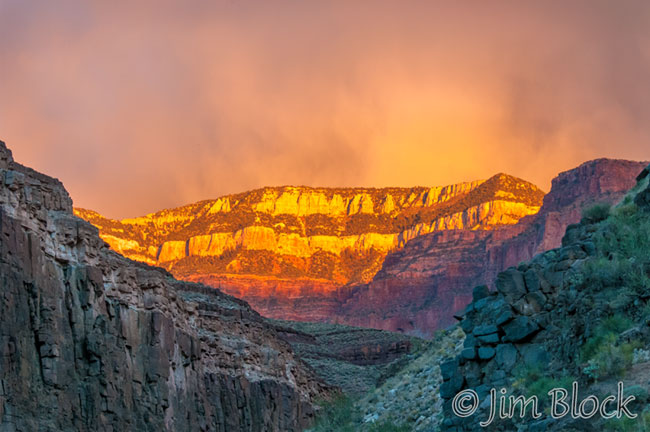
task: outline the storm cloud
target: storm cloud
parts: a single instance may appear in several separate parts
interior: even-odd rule
[[[643,1],[446,2],[422,1],[138,1],[46,1],[0,0],[0,135],[21,162],[62,179],[78,205],[115,217],[125,217],[267,185],[358,186],[438,185],[487,177],[499,171],[523,177],[548,190],[552,176],[595,157],[650,158],[650,3]]]

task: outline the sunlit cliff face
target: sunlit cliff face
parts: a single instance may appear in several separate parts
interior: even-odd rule
[[[354,287],[372,280],[393,251],[400,250],[417,237],[434,232],[477,232],[477,239],[481,239],[491,230],[519,232],[517,221],[539,211],[545,193],[533,184],[505,174],[497,174],[489,179],[436,187],[386,188],[337,188],[269,187],[204,201],[135,218],[112,221],[91,210],[75,209],[75,214],[98,227],[102,238],[116,251],[129,258],[166,268],[177,278],[205,284],[247,301],[262,314],[276,318],[321,321],[333,317],[338,304],[349,296]]]
[[[341,284],[352,282],[367,282],[379,269],[387,253],[402,247],[413,238],[435,231],[463,229],[488,230],[517,223],[522,217],[534,214],[539,210],[544,193],[534,185],[523,180],[499,173],[486,181],[467,182],[441,187],[388,188],[384,189],[352,188],[339,189],[294,187],[265,188],[219,198],[120,221],[107,219],[92,211],[76,208],[76,214],[97,226],[103,239],[115,250],[132,259],[166,267],[179,277],[194,276],[198,274],[234,274],[295,279],[302,277],[327,280]]]
[[[486,178],[499,170],[527,179],[547,189],[552,175],[595,157],[646,159],[649,138],[650,90],[650,3],[642,1],[508,2],[311,2],[278,1],[216,2],[109,2],[66,0],[54,3],[0,0],[0,61],[3,66],[0,87],[0,132],[4,141],[20,143],[15,156],[32,166],[62,178],[78,206],[93,208],[110,217],[126,217],[268,185],[357,186],[406,186],[456,183],[471,178]]]

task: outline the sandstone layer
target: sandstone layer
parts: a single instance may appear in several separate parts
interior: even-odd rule
[[[0,141],[0,275],[2,282],[0,309],[0,430],[5,431],[246,431],[301,431],[313,418],[313,400],[327,393],[327,387],[295,356],[288,344],[279,337],[276,328],[242,301],[205,286],[174,280],[168,272],[126,259],[113,251],[100,239],[96,228],[72,214],[72,201],[60,182],[13,162],[11,153]]]
[[[382,265],[385,256],[427,233],[463,229],[482,232],[514,224],[522,218],[536,213],[540,208],[544,193],[532,184],[504,174],[499,174],[489,179],[441,187],[392,188],[374,189],[353,188],[339,189],[296,187],[266,188],[206,201],[133,219],[111,220],[89,210],[75,209],[76,214],[98,227],[102,238],[116,251],[130,258],[162,266],[180,278],[204,283],[246,300],[263,315],[276,318],[321,321],[330,319],[351,292],[350,286],[371,281]]]
[[[497,274],[509,267],[530,259],[536,254],[559,246],[566,227],[579,221],[583,208],[598,202],[616,203],[635,183],[635,178],[647,163],[617,160],[599,159],[585,163],[574,169],[559,174],[553,181],[551,190],[544,198],[542,206],[538,214],[522,218],[517,224],[489,231],[458,230],[428,234],[412,240],[402,249],[387,255],[381,270],[370,283],[356,286],[338,312],[336,320],[343,323],[409,333],[421,336],[430,336],[433,331],[454,322],[454,314],[463,309],[471,299],[472,287],[483,284],[493,287]]]

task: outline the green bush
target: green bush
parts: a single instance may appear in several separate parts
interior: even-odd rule
[[[628,317],[621,315],[613,315],[602,322],[594,331],[592,335],[581,348],[581,358],[587,361],[595,356],[595,355],[602,345],[606,343],[613,335],[615,340],[617,335],[633,326],[633,322]]]
[[[356,409],[352,400],[342,394],[333,399],[322,404],[321,411],[316,420],[314,426],[310,431],[317,432],[331,432],[335,431],[346,432],[357,432],[356,423],[360,422],[360,416]]]
[[[412,428],[407,425],[397,425],[391,422],[383,421],[372,423],[363,423],[360,412],[356,407],[353,401],[348,396],[340,395],[329,401],[324,401],[321,406],[322,409],[316,420],[311,432],[357,432],[361,431],[366,432],[409,432]]]
[[[568,375],[560,377],[553,377],[549,376],[547,371],[542,371],[538,368],[529,368],[522,366],[515,371],[515,389],[520,391],[527,396],[537,396],[541,404],[548,399],[548,393],[551,389],[560,387],[561,388],[570,389],[573,382],[578,380],[576,377]]]
[[[582,221],[589,223],[595,223],[600,222],[606,219],[610,214],[611,204],[607,203],[598,203],[584,209],[582,215]]]
[[[633,419],[626,417],[619,419],[611,419],[604,422],[603,429],[606,432],[645,432],[650,431],[650,409],[646,408],[637,418]]]
[[[378,423],[371,423],[367,428],[363,429],[368,432],[409,432],[412,430],[410,426],[406,425],[396,425],[390,422],[380,422]]]
[[[593,239],[598,255],[588,261],[585,265],[585,271],[584,286],[600,291],[606,289],[611,289],[613,294],[627,294],[633,300],[639,296],[647,296],[650,292],[650,218],[625,206],[620,206],[613,213],[599,228],[593,235]],[[620,307],[628,306],[624,301],[618,301]]]
[[[617,340],[619,334],[633,326],[633,322],[628,317],[621,315],[614,315],[603,321],[595,330],[593,334],[585,343],[581,348],[580,361],[586,364],[582,372],[594,380],[605,377],[623,374],[632,365],[634,349],[640,347],[639,343],[634,341],[630,342],[618,343]]]
[[[624,200],[622,204],[618,206],[612,211],[615,216],[630,217],[636,215],[638,211],[638,207],[635,203],[627,201],[628,197],[626,195],[626,200]]]
[[[583,372],[591,378],[596,380],[602,377],[606,377],[615,375],[620,376],[632,365],[634,349],[640,345],[633,343],[625,343],[617,344],[615,335],[609,334],[594,352],[593,356],[589,359]]]

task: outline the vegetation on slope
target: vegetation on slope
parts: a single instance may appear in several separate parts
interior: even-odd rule
[[[372,388],[364,394],[356,397],[346,394],[326,403],[312,431],[317,432],[351,431],[368,432],[407,432],[436,430],[441,420],[442,412],[442,401],[439,394],[439,387],[442,380],[439,364],[460,352],[464,335],[460,328],[456,327],[454,329],[438,331],[431,341],[422,341],[422,346],[419,351],[406,357],[381,380],[376,387]]]
[[[617,430],[642,431],[650,429],[649,387],[650,361],[650,214],[637,206],[629,195],[619,206],[610,209],[609,205],[597,204],[585,211],[582,224],[568,232],[565,242],[582,237],[594,243],[595,253],[584,261],[577,271],[569,272],[569,289],[566,296],[574,306],[560,309],[554,321],[557,326],[558,342],[555,349],[548,347],[553,360],[543,373],[523,366],[516,370],[516,384],[523,393],[545,395],[552,387],[565,386],[576,380],[585,388],[585,394],[607,395],[615,391],[617,382],[624,381],[628,394],[636,395],[634,411],[641,414],[637,419],[623,419],[599,422],[604,431]],[[577,349],[568,350],[564,344],[570,340]]]
[[[282,337],[289,341],[293,349],[301,359],[311,366],[327,383],[343,390],[347,396],[358,397],[378,385],[409,359],[418,354],[425,341],[399,333],[334,324],[280,320],[269,320],[276,326]]]
[[[538,396],[544,416],[540,419],[528,417],[500,421],[487,429],[568,431],[587,430],[647,430],[650,426],[650,225],[650,176],[647,169],[639,176],[637,186],[615,207],[598,203],[584,210],[582,222],[568,227],[560,248],[543,253],[500,274],[497,280],[497,291],[476,298],[467,308],[461,325],[468,335],[462,355],[445,365],[445,398],[449,400],[462,388],[473,388],[483,398],[487,388],[507,388],[515,395]],[[578,382],[581,397],[592,393],[601,399],[617,392],[617,383],[623,382],[626,395],[634,395],[637,399],[627,406],[638,418],[603,419],[600,415],[589,419],[553,418],[549,415],[550,399],[546,392],[555,387],[570,388],[572,382]],[[476,419],[458,417],[447,411],[442,430],[482,431]],[[484,419],[487,413],[481,407],[476,417]]]

